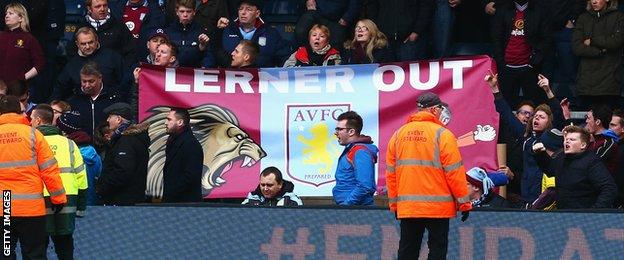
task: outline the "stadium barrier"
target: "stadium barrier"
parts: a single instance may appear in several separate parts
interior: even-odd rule
[[[282,257],[297,259],[392,259],[396,257],[399,237],[399,223],[387,208],[371,207],[336,208],[331,207],[270,208],[204,203],[169,206],[162,204],[156,206],[118,207],[90,207],[85,218],[77,219],[75,235],[75,258],[80,259],[278,259]],[[562,258],[599,259],[618,258],[624,255],[624,211],[578,212],[544,212],[511,210],[507,211],[473,211],[467,221],[463,223],[456,219],[451,220],[448,259],[547,259]],[[53,255],[53,250],[49,249],[49,257]]]

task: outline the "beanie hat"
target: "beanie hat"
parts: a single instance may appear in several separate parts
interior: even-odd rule
[[[561,131],[553,128],[549,131],[543,133],[540,138],[541,143],[543,144],[545,148],[552,151],[556,151],[562,148],[563,148],[563,135]]]
[[[81,130],[80,123],[80,113],[77,111],[72,111],[61,114],[57,119],[56,124],[59,129],[66,134],[70,134],[74,132],[79,131]]]
[[[469,170],[466,174],[467,174],[467,181],[473,185],[478,187],[482,187],[483,191],[483,196],[485,197],[489,192],[495,186],[493,182],[488,176],[485,170],[481,168],[477,167],[473,167],[473,168]]]

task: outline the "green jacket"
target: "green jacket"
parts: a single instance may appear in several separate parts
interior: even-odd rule
[[[617,1],[610,1],[605,11],[594,12],[588,2],[587,11],[580,15],[576,21],[572,37],[572,51],[580,58],[580,62],[578,70],[577,87],[578,95],[619,95],[621,83],[621,64],[624,41],[624,14],[617,10]],[[590,39],[590,46],[584,44],[585,39]]]

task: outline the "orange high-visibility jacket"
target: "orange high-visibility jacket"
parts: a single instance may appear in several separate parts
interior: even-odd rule
[[[0,188],[3,192],[3,199],[7,195],[4,191],[11,190],[11,216],[24,217],[45,216],[45,209],[43,195],[44,183],[50,192],[52,203],[57,204],[66,203],[66,197],[56,160],[48,144],[41,133],[29,125],[28,121],[24,116],[13,113],[0,114]]]
[[[456,216],[457,209],[464,211],[471,209],[465,171],[455,138],[452,132],[442,126],[442,124],[432,113],[421,111],[411,116],[406,124],[396,131],[390,140],[388,145],[386,159],[386,175],[390,210],[397,213],[397,218],[451,218]]]

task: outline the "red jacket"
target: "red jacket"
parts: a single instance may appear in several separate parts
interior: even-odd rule
[[[45,61],[43,52],[39,43],[30,33],[24,31],[20,28],[9,31],[0,32],[0,79],[8,83],[17,80],[25,80],[25,73],[34,67],[40,74],[43,69]]]

